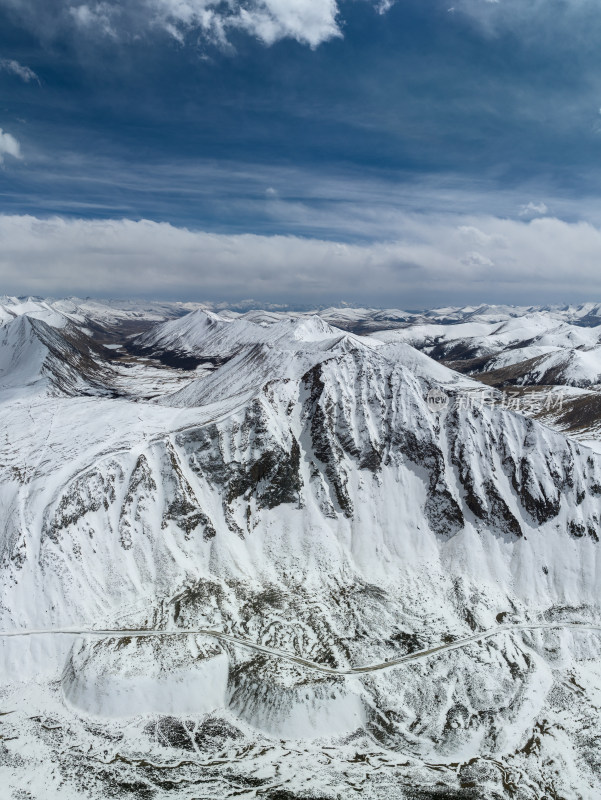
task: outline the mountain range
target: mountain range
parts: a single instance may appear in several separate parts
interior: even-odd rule
[[[368,798],[597,798],[601,792],[599,742],[601,523],[601,304],[542,308],[491,306],[410,311],[342,307],[306,310],[230,308],[208,304],[4,298],[0,299],[0,403],[4,422],[0,447],[0,666],[0,774],[14,797],[264,797],[270,800],[334,798],[356,793]]]

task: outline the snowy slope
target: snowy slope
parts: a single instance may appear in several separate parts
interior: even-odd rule
[[[503,353],[488,360],[482,372],[491,373],[513,367],[513,374],[511,382],[521,386],[536,385],[562,385],[578,387],[586,387],[601,384],[601,346],[579,350],[564,350],[555,348],[534,346],[527,348],[521,348]]]

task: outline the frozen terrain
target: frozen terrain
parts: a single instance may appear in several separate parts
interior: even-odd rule
[[[0,783],[9,798],[259,798],[293,800],[361,795],[366,798],[598,798],[601,793],[601,631],[601,459],[595,416],[583,411],[579,425],[566,423],[565,410],[531,413],[504,403],[507,394],[568,391],[570,411],[597,398],[600,306],[533,309],[490,307],[419,312],[345,308],[293,313],[178,304],[0,299],[0,526]]]

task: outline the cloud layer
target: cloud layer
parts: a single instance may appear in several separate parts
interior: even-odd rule
[[[237,300],[251,295],[260,301],[318,304],[346,300],[383,305],[410,306],[454,302],[498,302],[534,303],[581,299],[585,287],[587,298],[601,295],[601,229],[589,223],[569,223],[553,218],[534,219],[527,222],[489,217],[406,216],[397,240],[353,244],[292,236],[218,235],[149,221],[40,219],[32,216],[0,216],[0,292],[27,294],[87,294],[109,296],[129,295]]]

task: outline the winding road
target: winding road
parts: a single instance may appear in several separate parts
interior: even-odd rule
[[[41,629],[26,629],[10,631],[0,631],[0,639],[5,638],[43,636],[89,636],[98,638],[129,637],[168,637],[192,635],[209,637],[301,665],[317,672],[330,675],[341,676],[357,675],[384,670],[388,670],[410,662],[422,660],[434,654],[459,649],[475,642],[479,642],[504,633],[514,633],[520,631],[568,629],[601,633],[601,625],[570,623],[544,623],[522,623],[511,625],[503,625],[453,641],[413,652],[400,657],[371,665],[354,666],[345,668],[334,668],[226,633],[210,629],[171,629],[167,630],[147,629],[87,629],[67,628]]]

